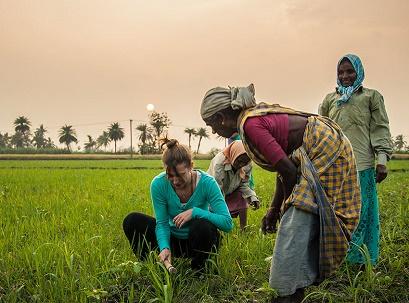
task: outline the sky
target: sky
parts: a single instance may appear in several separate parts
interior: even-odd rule
[[[169,136],[187,144],[187,135],[183,133],[184,127],[205,127],[200,115],[200,103],[206,91],[215,86],[245,86],[254,82],[257,100],[276,103],[303,111],[316,112],[325,95],[336,88],[336,63],[345,53],[355,53],[361,57],[366,75],[364,86],[378,90],[384,97],[393,137],[401,133],[409,140],[408,72],[409,68],[409,0],[367,0],[363,1],[291,0],[257,1],[227,0],[178,1],[96,0],[41,0],[35,1],[13,0],[0,0],[0,132],[14,132],[12,123],[16,117],[23,115],[30,119],[33,129],[42,124],[48,129],[48,134],[56,143],[59,128],[66,124],[75,126],[82,148],[88,134],[95,138],[113,122],[119,122],[126,132],[126,137],[117,146],[129,147],[129,119],[134,119],[133,126],[148,120],[147,104],[152,103],[158,112],[166,112],[174,125],[169,129]],[[201,151],[205,152],[214,147],[223,148],[224,142],[212,134],[210,140],[203,140]],[[134,129],[134,147],[139,143]]]

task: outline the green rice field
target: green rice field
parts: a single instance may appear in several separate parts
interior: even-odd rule
[[[269,302],[276,292],[268,287],[269,258],[272,254],[275,235],[261,235],[260,222],[273,194],[275,175],[259,168],[254,169],[256,191],[262,202],[262,207],[256,211],[249,210],[249,228],[244,232],[239,232],[237,220],[233,232],[224,235],[222,247],[212,261],[208,261],[208,270],[204,276],[196,277],[191,273],[187,260],[177,258],[173,262],[178,271],[175,275],[169,275],[156,259],[156,253],[147,261],[141,262],[134,256],[122,231],[122,220],[131,210],[152,214],[149,192],[149,185],[153,177],[162,171],[160,160],[2,160],[0,167],[0,302],[192,302],[197,303],[218,302]],[[368,267],[363,270],[343,264],[335,276],[325,281],[319,286],[309,287],[306,302],[409,302],[409,160],[393,160],[388,165],[390,172],[387,180],[378,186],[381,214],[381,255],[379,263],[375,268]],[[196,160],[195,166],[206,171],[209,160]]]

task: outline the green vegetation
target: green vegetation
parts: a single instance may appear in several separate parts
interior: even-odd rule
[[[76,132],[73,128],[72,125],[66,125],[62,127],[61,128],[59,132],[59,142],[62,143],[66,144],[67,150],[69,151],[71,150],[70,145],[73,143],[77,143],[78,141]]]
[[[236,226],[232,233],[224,236],[222,247],[216,260],[209,263],[209,272],[202,278],[194,278],[185,259],[175,259],[174,264],[179,272],[171,277],[156,261],[154,254],[148,262],[139,262],[132,253],[122,230],[122,220],[130,211],[139,211],[152,214],[148,187],[152,178],[161,171],[160,160],[79,160],[73,161],[55,160],[51,161],[0,161],[0,210],[1,218],[0,241],[0,302],[240,302],[266,302],[275,294],[267,285],[269,266],[267,259],[271,256],[274,243],[274,235],[264,236],[259,231],[259,223],[270,200],[274,186],[274,175],[256,167],[254,172],[257,191],[264,203],[259,211],[250,211],[248,221],[251,227],[242,234]],[[319,286],[308,289],[310,302],[363,302],[409,302],[407,287],[409,283],[409,171],[392,171],[386,181],[379,186],[381,207],[382,236],[380,264],[375,268],[363,271],[344,265],[335,276]],[[390,166],[393,170],[403,167],[409,168],[409,161],[391,161]],[[209,160],[196,160],[197,166],[206,170]]]
[[[80,151],[82,147],[78,146],[73,149],[70,145],[79,143],[77,132],[72,125],[66,124],[59,129],[58,142],[65,145],[65,149],[58,148],[50,137],[46,138],[45,135],[48,131],[42,123],[31,135],[31,122],[26,116],[19,116],[12,122],[16,133],[11,136],[7,133],[0,132],[0,154],[50,154],[73,153]],[[161,139],[167,137],[169,128],[172,123],[166,112],[160,113],[153,110],[149,115],[149,123],[144,123],[137,125],[136,129],[139,141],[137,154],[146,155],[161,154]],[[117,142],[125,138],[125,133],[119,122],[113,122],[95,140],[91,135],[87,135],[88,141],[83,142],[84,153],[112,153],[111,151],[107,151],[107,147],[114,141],[114,154],[117,154]],[[186,128],[184,132],[188,135],[189,149],[191,146],[192,136],[199,137],[196,153],[199,153],[200,145],[203,138],[210,138],[206,128]],[[118,153],[129,153],[133,152],[133,147],[118,149]],[[183,144],[183,139],[179,141]]]
[[[94,160],[76,160],[72,161],[60,160],[51,160],[47,161],[29,160],[24,161],[16,160],[11,160],[7,161],[0,161],[0,169],[12,168],[31,169],[51,168],[66,169],[74,168],[83,169],[110,169],[114,170],[119,169],[162,169],[162,164],[161,160],[106,160],[102,161]],[[200,169],[207,170],[210,160],[195,160],[194,162],[196,167]]]
[[[119,141],[123,139],[124,137],[124,129],[120,127],[119,123],[117,121],[116,123],[112,123],[108,129],[109,139],[112,141],[114,141],[114,153],[116,153],[116,149],[117,141]]]

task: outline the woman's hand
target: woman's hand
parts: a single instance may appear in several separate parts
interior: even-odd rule
[[[253,209],[254,210],[255,210],[259,209],[260,205],[260,201],[258,200],[251,201],[251,198],[248,198],[248,202],[250,206],[251,205]]]
[[[266,215],[263,217],[262,222],[262,232],[265,233],[263,234],[276,232],[276,225],[279,218],[279,211],[275,211],[277,210],[273,208],[269,208],[267,211]]]
[[[168,249],[166,248],[164,249],[160,252],[159,257],[160,260],[163,264],[165,261],[169,261],[167,262],[171,263],[171,251]]]
[[[379,183],[383,181],[387,176],[388,173],[387,168],[386,166],[381,164],[377,164],[376,169],[376,182]]]
[[[192,219],[192,215],[193,209],[189,209],[179,214],[173,218],[173,221],[175,225],[177,228],[181,228],[184,224],[188,222]]]

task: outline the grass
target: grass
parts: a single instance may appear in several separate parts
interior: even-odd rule
[[[162,169],[162,164],[161,160],[120,160],[105,160],[101,161],[97,160],[50,160],[46,161],[32,160],[23,160],[25,161],[14,160],[0,161],[0,169],[14,168],[25,169],[101,169]],[[194,160],[195,167],[206,170],[211,160]]]
[[[17,160],[0,160],[0,169],[14,169],[12,168],[28,169],[92,169],[162,169],[162,164],[160,159],[150,159],[146,160],[138,159],[107,159],[102,161],[97,159],[96,160],[90,159],[65,160],[57,159],[53,159],[51,160],[23,160],[25,161]],[[392,172],[409,172],[409,161],[405,160],[393,160],[388,163],[388,169]],[[210,160],[196,159],[198,160],[194,160],[195,167],[205,170],[207,170]]]
[[[154,253],[147,262],[139,262],[132,253],[121,228],[123,218],[132,210],[152,214],[148,188],[152,178],[161,171],[159,160],[90,160],[66,161],[55,160],[51,161],[0,161],[0,302],[240,302],[266,302],[275,294],[267,285],[269,267],[268,258],[272,253],[275,235],[265,236],[259,232],[259,223],[270,200],[274,185],[274,175],[258,168],[254,172],[257,191],[264,205],[259,211],[249,211],[249,230],[242,234],[236,226],[233,232],[224,236],[222,247],[214,261],[208,263],[209,271],[203,278],[194,277],[186,260],[178,259],[174,262],[179,272],[171,277],[158,262]],[[407,287],[409,283],[409,172],[393,170],[386,181],[379,186],[382,225],[381,256],[379,264],[372,270],[368,268],[364,271],[343,265],[335,276],[317,287],[310,287],[309,302],[409,302]],[[392,161],[393,168],[408,167],[409,161]],[[197,160],[197,166],[206,169],[209,161]]]
[[[148,155],[132,154],[132,158],[130,153],[114,153],[94,152],[90,153],[82,152],[73,152],[71,153],[65,150],[60,150],[56,149],[51,151],[51,153],[41,153],[41,150],[35,150],[31,153],[32,149],[21,149],[21,153],[4,153],[8,151],[0,149],[0,160],[161,160],[161,154],[152,154]],[[211,155],[207,154],[198,154],[194,153],[194,159],[207,160],[211,159]]]

